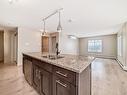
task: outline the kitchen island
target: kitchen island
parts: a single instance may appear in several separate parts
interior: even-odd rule
[[[49,54],[44,54],[37,52],[29,53],[23,53],[23,71],[25,78],[31,86],[33,86],[37,92],[41,95],[91,95],[91,64],[94,59],[94,57],[89,57],[73,55],[65,54],[61,54],[59,58],[54,59],[49,57]]]

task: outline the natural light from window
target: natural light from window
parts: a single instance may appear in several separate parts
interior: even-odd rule
[[[102,52],[102,40],[88,40],[88,52],[96,52],[94,53],[98,52]]]

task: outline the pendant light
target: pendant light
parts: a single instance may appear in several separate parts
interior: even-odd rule
[[[62,31],[61,20],[61,13],[59,9],[59,23],[57,28],[57,32],[61,32]]]
[[[51,14],[44,18],[43,17],[44,27],[42,34],[42,36],[48,36],[48,33],[46,32],[45,25],[45,21],[54,15],[58,13],[59,15],[59,22],[57,28],[57,32],[61,32],[62,31],[61,20],[61,12],[60,11],[64,9],[62,8],[61,8],[57,10]]]
[[[42,34],[42,36],[47,36],[45,25],[45,20],[43,20],[44,24],[44,28]]]

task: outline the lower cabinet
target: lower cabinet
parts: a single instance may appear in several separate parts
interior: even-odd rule
[[[42,61],[39,61],[35,59],[26,58],[24,55],[23,68],[24,74],[26,78],[26,80],[31,78],[31,83],[32,83],[31,87],[32,85],[36,91],[41,95],[78,95],[77,92],[77,86],[74,85],[76,85],[75,82],[71,82],[74,80],[75,80],[75,73],[74,75],[71,71],[65,70],[64,70],[61,68],[57,67],[57,68],[52,65],[49,64]],[[31,76],[31,77],[28,76],[32,75]]]
[[[54,75],[53,78],[53,95],[76,95],[76,87],[65,80],[59,77]]]
[[[34,87],[37,91],[39,93],[42,95],[52,95],[52,74],[51,73],[40,68],[36,65],[33,65],[33,85]]]
[[[60,77],[45,70],[36,65],[33,65],[33,86],[37,91],[37,92],[41,94],[39,95],[76,95],[76,87],[72,84]]]
[[[40,74],[39,67],[38,66],[33,64],[33,86],[37,91],[39,94],[40,90],[40,77],[39,72]]]
[[[24,76],[27,82],[32,86],[32,60],[28,57],[24,57],[23,60],[23,70]]]
[[[41,95],[52,95],[52,74],[42,69],[41,68],[40,79],[40,91]]]

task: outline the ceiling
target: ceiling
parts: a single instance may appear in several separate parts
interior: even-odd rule
[[[127,21],[127,0],[14,0],[14,2],[10,4],[7,0],[0,0],[0,24],[7,26],[24,27],[35,29],[38,31],[42,29],[43,29],[43,24],[42,19],[50,14],[56,10],[56,9],[63,8],[61,20],[61,23],[63,28],[63,32],[67,33],[69,35],[75,35],[79,37],[102,35],[113,34],[117,32],[120,27],[120,25],[126,21]],[[58,24],[58,16],[57,14],[52,17],[46,22],[46,27],[47,31],[56,31],[56,28]]]

